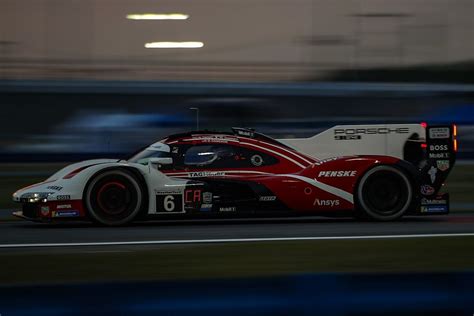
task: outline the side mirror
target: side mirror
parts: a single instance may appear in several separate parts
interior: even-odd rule
[[[173,164],[173,159],[170,157],[154,157],[149,159],[149,164],[156,164],[165,165],[169,165]]]

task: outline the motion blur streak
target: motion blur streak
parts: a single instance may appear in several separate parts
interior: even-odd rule
[[[146,43],[145,46],[147,48],[200,48],[204,46],[205,45],[201,42],[153,42],[149,43]]]
[[[189,15],[176,13],[166,14],[159,14],[147,13],[145,14],[131,14],[127,15],[127,19],[132,20],[185,20],[189,18]]]
[[[419,315],[471,315],[474,308],[474,272],[464,273],[410,274],[314,274],[266,278],[178,281],[99,284],[0,287],[0,305],[5,315],[32,315],[37,316],[57,314],[80,315],[156,315],[161,314],[184,315],[305,315]],[[389,308],[390,312],[381,312]],[[23,298],[27,298],[27,305]]]

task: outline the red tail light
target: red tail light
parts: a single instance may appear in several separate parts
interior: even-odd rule
[[[453,124],[453,148],[456,153],[458,150],[457,133],[457,125],[455,124]]]

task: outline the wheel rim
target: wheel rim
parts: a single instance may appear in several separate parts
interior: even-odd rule
[[[365,184],[364,199],[370,208],[374,211],[383,215],[390,215],[399,211],[405,203],[408,193],[406,189],[406,186],[402,178],[395,174],[387,171],[380,171],[370,177]]]
[[[112,215],[116,215],[121,213],[127,209],[131,201],[131,195],[129,191],[126,186],[122,183],[118,182],[107,182],[100,187],[97,194],[97,201],[100,208],[106,213]]]
[[[88,186],[85,196],[87,208],[92,218],[101,223],[107,225],[119,225],[127,223],[135,217],[141,209],[142,201],[142,192],[140,186],[135,178],[127,172],[113,170],[97,175]]]
[[[402,215],[409,207],[412,198],[411,185],[408,179],[402,172],[395,168],[387,166],[381,166],[375,168],[370,171],[362,178],[359,190],[359,196],[360,204],[366,212],[374,218],[390,220]]]

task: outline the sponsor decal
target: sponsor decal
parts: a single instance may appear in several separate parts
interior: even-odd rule
[[[52,213],[52,217],[76,217],[80,216],[80,214],[78,210],[60,210],[56,211],[53,211]]]
[[[199,172],[190,172],[188,173],[188,177],[194,178],[201,177],[212,177],[225,176],[226,173],[222,171],[203,171]]]
[[[202,139],[206,141],[206,142],[221,143],[229,143],[227,142],[232,141],[234,140],[222,139],[214,139],[210,138],[212,139]]]
[[[446,159],[450,158],[450,153],[448,152],[441,152],[437,153],[429,153],[429,158],[432,159]]]
[[[40,211],[42,216],[48,216],[50,211],[49,207],[47,206],[41,206],[41,207]]]
[[[420,212],[425,213],[443,213],[448,212],[448,206],[446,205],[429,205],[427,206],[421,206],[420,211]]]
[[[181,195],[181,191],[179,190],[155,190],[155,194],[158,195],[171,195],[176,194]]]
[[[319,206],[326,206],[333,207],[341,205],[339,200],[321,200],[317,198],[316,198],[314,202],[313,203],[314,206],[318,205]]]
[[[212,199],[213,195],[212,192],[203,192],[202,197],[202,199],[203,203],[208,204],[212,203]]]
[[[447,205],[448,203],[446,199],[430,199],[422,198],[421,200],[421,204],[424,205]]]
[[[200,210],[201,211],[211,211],[212,209],[212,204],[202,204]]]
[[[368,128],[354,128],[334,129],[334,136],[335,140],[358,140],[362,138],[362,135],[369,135],[400,134],[404,134],[409,133],[409,128],[405,127],[394,128],[382,127],[372,127]]]
[[[437,165],[437,168],[441,171],[443,172],[444,171],[448,170],[450,168],[450,164],[449,160],[438,160],[436,161]]]
[[[356,171],[352,171],[348,170],[350,171],[321,171],[319,172],[318,177],[353,177],[356,175]]]
[[[314,164],[314,165],[319,166],[325,163],[336,160],[340,157],[333,157],[331,158],[327,158],[319,161],[315,163]]]
[[[202,191],[201,190],[197,190],[187,189],[189,190],[185,190],[185,203],[194,203],[201,202],[201,195]]]
[[[263,158],[259,155],[253,155],[250,160],[251,160],[251,163],[255,166],[261,166],[263,163]]]
[[[430,177],[431,183],[433,184],[436,180],[436,175],[438,170],[434,166],[430,166],[432,167],[427,171],[429,172],[427,172]]]
[[[220,207],[219,210],[221,212],[236,212],[237,208],[234,206],[230,206],[228,207]]]
[[[224,135],[206,135],[204,136],[193,136],[193,138],[188,140],[200,140],[208,142],[219,143],[227,143],[230,141],[237,141],[237,139],[233,138],[229,138],[228,136]],[[184,139],[187,140],[189,139]]]
[[[69,200],[71,199],[70,195],[57,195],[56,198],[58,200]]]
[[[62,190],[63,187],[61,186],[47,186],[47,189],[58,191]]]
[[[236,131],[238,135],[247,137],[252,138],[254,137],[254,133],[253,132],[248,130],[236,129]]]
[[[444,144],[445,145],[430,145],[430,151],[448,151],[448,145]]]
[[[270,201],[274,201],[276,200],[276,196],[260,196],[259,199],[259,201],[266,202]]]
[[[172,149],[172,153],[177,154],[179,150],[179,147],[173,147]]]
[[[426,196],[430,196],[430,195],[434,194],[435,190],[432,186],[428,185],[422,185],[421,188],[421,192],[420,190],[421,194],[422,194]]]
[[[430,128],[429,131],[429,135],[431,139],[446,139],[450,137],[449,127],[444,127],[442,128]]]
[[[59,204],[61,205],[58,205],[57,204],[56,209],[60,210],[58,209],[70,209],[72,208],[71,204]]]
[[[359,140],[361,139],[361,135],[335,135],[334,139],[337,140]]]

